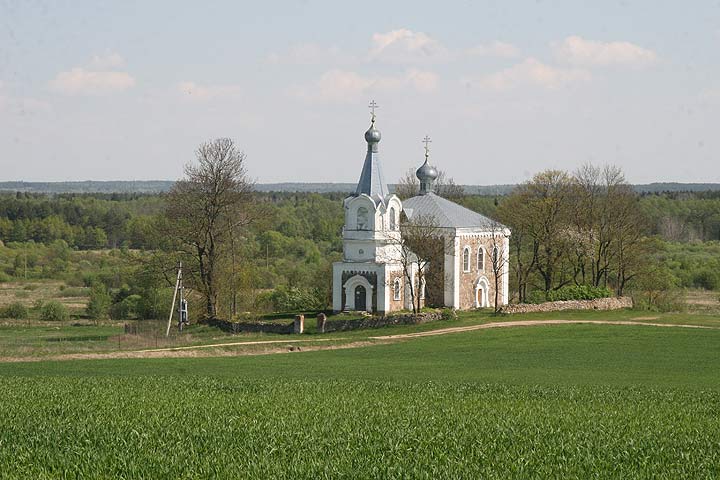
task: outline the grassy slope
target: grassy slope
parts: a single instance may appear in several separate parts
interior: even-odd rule
[[[354,380],[358,379],[404,381],[494,382],[521,384],[599,384],[619,386],[638,384],[656,387],[683,387],[714,388],[720,384],[720,331],[636,326],[569,325],[496,329],[413,339],[401,343],[353,349],[297,353],[267,356],[133,360],[107,360],[0,364],[0,375],[32,376],[37,375],[90,376],[189,375],[239,377],[246,379],[262,378]]]
[[[630,326],[569,325],[476,331],[349,350],[306,352],[270,356],[148,360],[115,360],[0,364],[0,460],[0,477],[54,478],[60,476],[125,477],[346,477],[587,478],[596,475],[603,478],[716,478],[720,473],[720,331]]]

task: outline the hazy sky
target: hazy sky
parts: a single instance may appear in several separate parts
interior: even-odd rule
[[[375,99],[379,105],[377,126],[384,136],[379,149],[388,182],[423,162],[422,136],[432,136],[431,162],[464,184],[515,183],[545,168],[573,169],[587,162],[621,165],[631,182],[672,181],[720,182],[720,0],[664,1],[411,1],[186,2],[170,1],[0,1],[0,180],[53,181],[58,180],[177,179],[199,143],[215,137],[231,136],[246,153],[248,171],[260,182],[301,181],[358,181],[366,146],[362,136],[369,123],[368,101]]]

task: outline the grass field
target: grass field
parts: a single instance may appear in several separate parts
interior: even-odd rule
[[[0,364],[0,478],[247,478],[251,477],[290,478],[718,478],[720,467],[720,330],[598,325],[559,325],[474,331],[352,349],[255,356],[180,359],[94,360]]]

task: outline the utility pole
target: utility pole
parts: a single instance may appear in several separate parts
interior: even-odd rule
[[[178,270],[171,308],[166,331],[166,337],[168,337],[170,330],[175,307],[177,298],[178,291],[182,289],[182,262],[178,262],[177,270]],[[181,300],[182,298],[182,292],[181,294]]]

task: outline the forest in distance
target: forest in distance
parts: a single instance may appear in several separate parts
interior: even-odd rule
[[[169,278],[174,265],[171,252],[161,257],[153,254],[164,251],[167,239],[155,227],[166,206],[167,195],[163,193],[68,193],[50,194],[15,192],[0,194],[0,281],[52,279],[62,281],[68,287],[96,291],[106,305],[101,313],[117,318],[153,318],[161,315],[169,301]],[[240,291],[238,308],[242,311],[289,311],[325,309],[329,306],[332,262],[340,260],[342,249],[341,233],[343,222],[342,200],[347,193],[271,192],[254,191],[254,201],[263,205],[263,216],[245,230],[238,254],[239,261],[234,290]],[[643,235],[652,241],[653,284],[634,288],[632,293],[652,309],[677,309],[677,290],[688,288],[720,290],[720,191],[668,192],[637,194],[636,201],[642,217]],[[473,210],[495,219],[508,195],[464,194],[454,200]],[[530,273],[526,302],[537,298],[543,283],[538,275]],[[147,269],[148,265],[161,259],[166,263],[163,268]],[[228,308],[220,308],[223,315],[229,315]],[[511,290],[517,290],[512,274]]]
[[[145,180],[99,181],[86,180],[82,181],[37,182],[15,181],[0,181],[0,192],[13,193],[19,192],[26,193],[42,193],[51,194],[74,193],[103,193],[107,194],[126,193],[160,193],[169,191],[176,182],[168,180]],[[356,187],[356,183],[298,182],[282,182],[280,183],[255,183],[255,190],[262,192],[317,193],[353,192]],[[632,186],[637,193],[696,192],[720,191],[720,183],[655,182],[646,184],[636,184]],[[508,193],[516,186],[511,184],[499,184],[497,185],[462,185],[463,190],[468,194],[481,195],[503,195]],[[388,184],[391,191],[396,188],[398,184]]]

